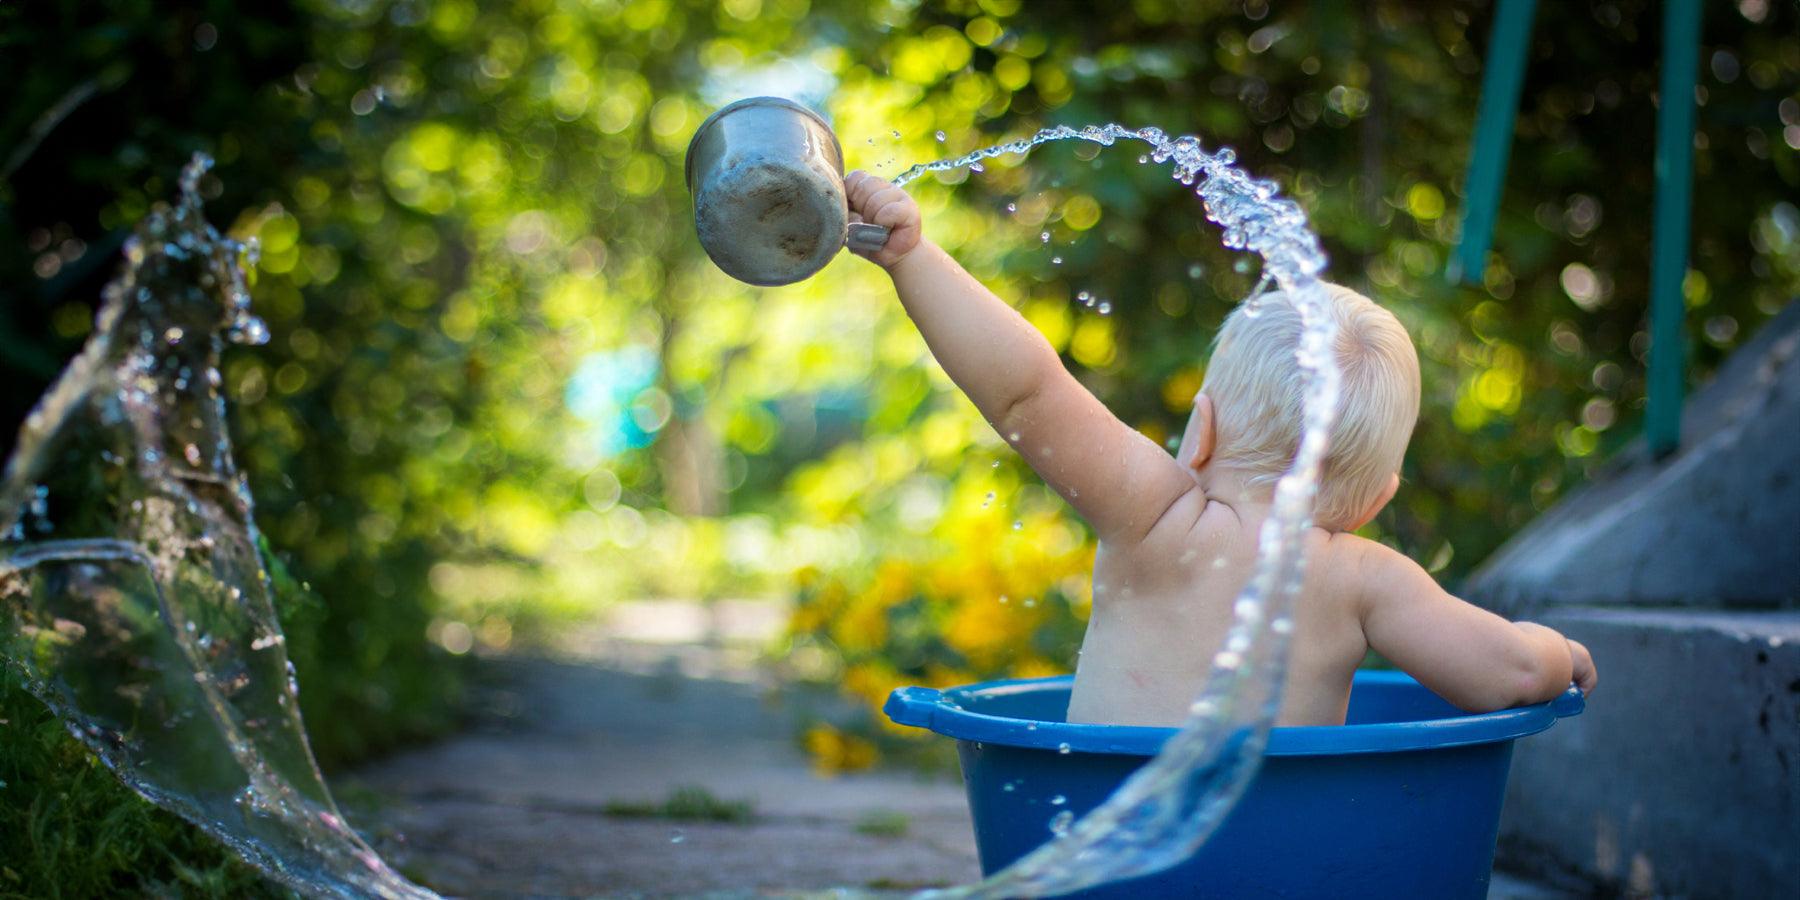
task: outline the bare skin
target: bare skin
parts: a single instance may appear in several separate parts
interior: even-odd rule
[[[891,228],[887,246],[866,256],[889,272],[901,301],[941,366],[1002,437],[1090,524],[1098,539],[1092,610],[1069,709],[1069,722],[1173,726],[1184,720],[1232,620],[1232,601],[1249,577],[1262,521],[1269,515],[1272,496],[1215,455],[1212,401],[1199,394],[1175,457],[1115,417],[1064,368],[1056,352],[1031,325],[923,235],[918,207],[902,189],[860,171],[845,178],[852,216]],[[1447,594],[1421,567],[1392,549],[1349,533],[1372,520],[1399,487],[1397,473],[1386,492],[1354,521],[1322,524],[1308,533],[1308,575],[1293,608],[1295,628],[1279,725],[1327,725],[1344,723],[1352,674],[1372,648],[1453,704],[1468,711],[1487,711],[1551,699],[1573,682],[1589,692],[1598,679],[1587,648],[1540,624],[1513,623]]]

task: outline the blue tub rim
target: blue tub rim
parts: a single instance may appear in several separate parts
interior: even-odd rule
[[[1074,724],[1007,717],[971,711],[962,704],[971,698],[988,698],[1072,685],[1073,675],[991,681],[941,690],[923,687],[904,687],[893,690],[882,710],[895,723],[917,727],[960,740],[1048,750],[1125,755],[1153,757],[1179,729],[1162,727]],[[1578,715],[1585,709],[1585,698],[1573,685],[1561,695],[1547,702],[1486,713],[1399,722],[1324,726],[1294,726],[1273,728],[1263,755],[1281,757],[1369,754],[1439,749],[1513,740],[1548,730],[1559,718]],[[1424,687],[1401,671],[1361,670],[1355,674],[1356,686]]]

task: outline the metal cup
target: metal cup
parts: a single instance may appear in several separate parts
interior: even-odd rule
[[[848,222],[841,146],[823,117],[790,99],[758,97],[736,101],[716,111],[701,124],[690,141],[685,160],[686,181],[694,200],[696,227],[701,244],[715,264],[732,277],[754,285],[772,286],[797,282],[821,270],[847,243],[859,250],[874,251],[885,245],[889,230],[877,225]]]

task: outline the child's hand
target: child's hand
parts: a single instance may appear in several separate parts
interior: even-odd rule
[[[921,217],[915,201],[901,188],[884,179],[856,170],[845,177],[845,189],[852,222],[866,222],[887,227],[891,232],[883,249],[871,252],[853,251],[886,268],[891,268],[919,245],[922,236]]]
[[[1597,671],[1587,647],[1578,642],[1568,638],[1568,642],[1572,663],[1572,679],[1580,689],[1584,695],[1589,694],[1597,684]]]

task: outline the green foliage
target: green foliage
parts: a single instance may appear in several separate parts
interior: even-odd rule
[[[0,899],[117,896],[215,897],[282,897],[291,895],[264,882],[258,873],[198,829],[133,794],[78,743],[55,716],[26,690],[13,666],[0,664],[0,837]]]

